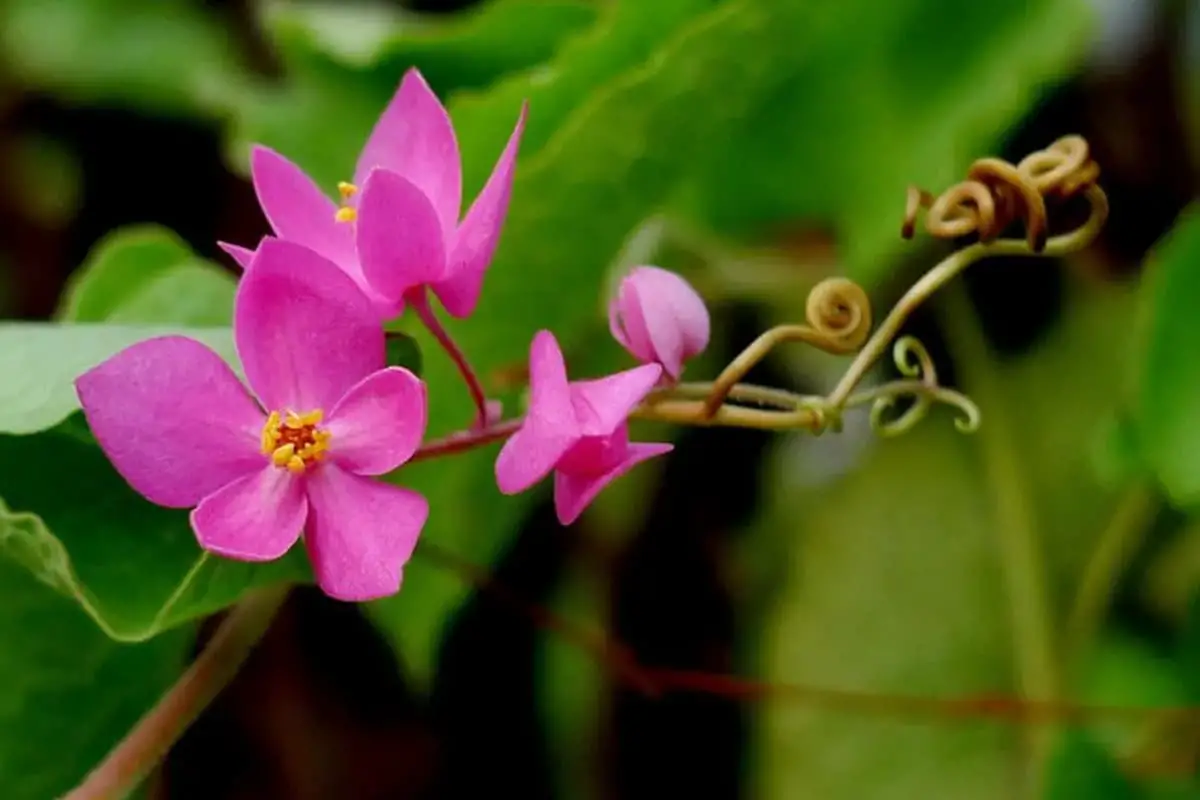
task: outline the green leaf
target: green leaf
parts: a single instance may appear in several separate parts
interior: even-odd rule
[[[1140,796],[1134,785],[1122,773],[1110,754],[1101,746],[1081,731],[1073,729],[1064,734],[1049,761],[1044,799],[1049,800],[1134,800]]]
[[[687,207],[728,232],[760,231],[798,223],[828,222],[838,232],[848,277],[870,283],[883,276],[898,245],[906,187],[912,183],[937,192],[960,180],[969,163],[987,152],[1049,84],[1064,77],[1065,70],[1086,46],[1091,9],[1076,0],[1027,0],[1023,2],[964,4],[948,14],[945,4],[931,0],[901,0],[884,4],[869,0],[831,4],[781,3],[776,37],[790,42],[795,54],[774,63],[781,74],[780,91],[761,98],[732,139],[709,152],[699,184],[690,194]]]
[[[305,59],[319,53],[347,68],[374,68],[389,72],[418,64],[428,81],[445,88],[484,86],[498,76],[514,70],[530,67],[550,58],[563,40],[587,27],[596,17],[596,6],[581,0],[491,0],[459,14],[424,14],[382,4],[348,4],[332,2],[286,3],[269,7],[266,23],[282,52],[291,59]]]
[[[90,324],[0,323],[0,374],[5,377],[0,386],[0,434],[28,434],[49,429],[60,423],[79,407],[73,383],[77,377],[121,350],[137,342],[157,336],[175,334],[190,336],[208,345],[236,367],[237,361],[229,328],[189,328],[157,326]]]
[[[947,413],[935,413],[903,437],[878,441],[856,469],[819,487],[805,486],[790,476],[797,448],[783,450],[768,485],[775,487],[752,547],[778,573],[772,585],[779,587],[766,618],[761,670],[768,681],[859,691],[947,698],[993,693],[1018,694],[1011,618],[1025,598],[1008,598],[997,508],[1029,508],[1044,563],[1049,600],[1056,609],[1067,602],[1090,551],[1116,505],[1116,496],[1096,481],[1085,447],[1100,419],[1114,411],[1118,368],[1128,356],[1124,333],[1110,322],[1131,312],[1133,297],[1124,289],[1074,288],[1060,326],[1028,356],[1000,365],[974,364],[975,370],[994,370],[986,393],[964,386],[983,411],[982,428],[971,437],[956,432]],[[888,711],[826,711],[783,695],[765,706],[759,726],[761,796],[765,798],[820,797],[824,800],[871,798],[1007,798],[1024,728],[995,720],[917,721]],[[993,462],[1012,457],[1021,483],[1003,486],[990,481]],[[1002,419],[1006,423],[987,448],[984,440]]]
[[[43,583],[76,600],[110,637],[124,641],[141,641],[188,620],[210,614],[236,601],[245,590],[283,580],[309,580],[311,575],[301,546],[280,561],[260,564],[231,561],[201,552],[190,528],[187,511],[156,507],[137,494],[114,470],[98,447],[65,425],[34,436],[0,436],[0,551],[30,570]]]
[[[74,604],[37,583],[19,567],[0,558],[0,682],[0,783],[8,800],[45,800],[68,792],[112,748],[176,678],[185,659],[191,639],[190,632],[178,631],[137,646],[117,643],[106,637]]]
[[[176,234],[158,226],[146,225],[124,228],[109,234],[97,244],[67,286],[56,317],[65,321],[217,326],[231,323],[235,278],[220,267],[196,256]]]
[[[213,14],[186,0],[59,0],[51,4],[37,0],[9,0],[0,7],[0,49],[20,83],[62,94],[84,102],[126,105],[157,112],[214,114],[230,103],[242,77],[232,39]]]
[[[1193,208],[1183,216],[1176,227],[1156,249],[1151,259],[1144,310],[1147,314],[1135,417],[1137,439],[1141,446],[1143,459],[1160,482],[1174,504],[1191,507],[1200,501],[1200,415],[1195,410],[1200,394],[1200,361],[1194,356],[1200,349],[1200,319],[1195,312],[1200,303],[1200,272],[1195,268],[1200,261],[1200,218]]]

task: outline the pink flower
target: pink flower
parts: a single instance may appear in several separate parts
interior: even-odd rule
[[[252,395],[220,357],[201,343],[182,336],[157,337],[131,346],[78,378],[76,386],[85,415],[101,447],[127,482],[154,504],[175,508],[194,508],[189,519],[202,548],[223,556],[246,561],[271,561],[286,553],[303,533],[317,581],[329,596],[348,601],[364,601],[395,593],[429,511],[426,500],[416,492],[373,479],[405,463],[419,446],[426,424],[426,385],[404,368],[385,368],[384,335],[367,297],[334,265],[301,245],[271,239],[261,245],[235,299],[234,339]]]
[[[554,336],[548,331],[540,331],[532,342],[530,357],[531,401],[522,427],[504,444],[494,467],[500,492],[513,495],[529,488],[554,470],[555,474],[554,494],[557,517],[564,526],[573,523],[604,486],[642,461],[672,450],[672,444],[629,443],[627,418],[637,404],[651,391],[663,372],[658,364],[648,364],[596,380],[568,383],[564,359]]]
[[[399,88],[375,126],[357,160],[352,183],[340,183],[341,204],[336,204],[296,165],[273,150],[258,145],[251,153],[251,175],[261,205],[277,237],[307,246],[339,266],[372,298],[381,316],[388,319],[403,310],[405,295],[428,285],[454,317],[469,317],[477,303],[485,271],[493,256],[508,206],[518,146],[527,113],[523,105],[513,131],[484,188],[460,223],[461,161],[455,134],[448,113],[415,67],[405,74]],[[253,252],[224,242],[221,246],[245,268]]]
[[[634,357],[644,362],[661,364],[672,380],[678,380],[686,360],[702,352],[708,344],[710,333],[710,321],[707,309],[701,297],[687,281],[675,273],[654,266],[641,266],[635,268],[622,279],[618,291],[609,305],[609,320],[611,333]]]

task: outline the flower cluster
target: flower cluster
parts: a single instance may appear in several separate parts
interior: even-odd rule
[[[524,491],[554,471],[554,500],[562,524],[572,523],[604,486],[640,462],[669,450],[671,445],[629,443],[628,417],[654,389],[677,382],[685,360],[704,349],[709,335],[708,313],[696,292],[679,277],[654,267],[637,267],[624,278],[609,311],[612,334],[643,365],[599,379],[569,383],[562,352],[550,331],[536,334],[530,352],[530,403],[520,426],[498,420],[466,361],[429,309],[431,293],[452,317],[466,318],[475,310],[508,208],[525,107],[484,188],[461,220],[461,165],[455,133],[446,110],[416,70],[410,70],[359,155],[352,181],[339,184],[340,202],[329,199],[299,167],[271,149],[255,148],[250,159],[254,187],[273,232],[253,249],[221,243],[243,270],[235,298],[233,335],[245,382],[210,348],[184,336],[164,336],[132,345],[78,378],[75,388],[95,437],[117,470],[136,491],[160,506],[191,509],[190,523],[203,549],[248,562],[277,559],[303,537],[319,586],[333,598],[360,602],[394,593],[430,511],[418,492],[381,479],[417,454],[426,433],[427,385],[407,369],[386,366],[384,323],[411,306],[459,366],[478,406],[478,426],[512,431],[494,466],[498,487],[506,495]]]

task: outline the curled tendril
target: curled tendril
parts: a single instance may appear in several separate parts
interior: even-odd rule
[[[975,233],[983,243],[993,241],[1011,224],[1019,220],[1023,223],[1029,248],[1040,253],[1046,246],[1048,231],[1047,198],[1062,201],[1082,194],[1097,182],[1100,172],[1098,164],[1090,158],[1087,142],[1080,136],[1072,135],[1061,138],[1045,149],[1028,155],[1015,165],[998,158],[978,159],[969,169],[966,181],[954,185],[936,197],[916,187],[909,188],[901,234],[906,239],[914,235],[920,209],[926,208],[925,227],[931,235],[941,238],[955,238]]]
[[[845,278],[829,278],[818,283],[809,293],[806,303],[806,324],[778,325],[765,332],[747,347],[726,367],[712,384],[703,406],[704,419],[711,419],[729,396],[730,390],[744,378],[746,374],[781,343],[800,341],[832,354],[850,354],[860,349],[871,333],[872,320],[870,303],[865,291],[857,284]]]
[[[830,278],[820,282],[810,291],[806,300],[806,323],[820,339],[809,342],[830,353],[841,354],[853,353],[863,346],[871,331],[872,319],[870,302],[864,289],[853,281],[843,278]]]

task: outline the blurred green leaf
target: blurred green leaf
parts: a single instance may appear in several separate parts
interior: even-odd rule
[[[1186,700],[1180,701],[1189,705],[1200,703],[1200,591],[1194,590],[1183,628],[1180,633],[1177,656],[1177,664],[1179,675],[1186,689]]]
[[[78,607],[36,582],[19,567],[0,559],[0,684],[0,781],[6,800],[43,800],[61,795],[82,779],[176,678],[187,654],[191,636],[182,630],[137,646],[119,644],[105,637]]]
[[[965,386],[983,410],[982,429],[972,437],[956,432],[947,413],[936,413],[902,438],[879,441],[857,469],[831,483],[808,488],[789,478],[789,461],[778,461],[766,517],[752,545],[777,555],[771,560],[780,590],[766,619],[762,670],[770,681],[870,692],[913,694],[942,698],[997,692],[1016,694],[1012,634],[995,511],[1000,503],[1027,504],[1034,516],[1053,607],[1062,607],[1073,591],[1085,559],[1115,507],[1115,496],[1097,483],[1085,448],[1099,420],[1114,409],[1113,387],[1129,346],[1111,320],[1129,313],[1134,300],[1127,290],[1074,287],[1060,326],[1029,355],[997,367],[986,395]],[[820,797],[825,800],[922,798],[928,800],[1007,798],[1022,728],[996,720],[915,725],[913,720],[880,713],[823,711],[783,697],[765,706],[760,727],[760,796],[767,798]],[[990,486],[981,441],[1001,418],[1022,479],[1022,486]]]
[[[1120,631],[1107,631],[1093,644],[1075,687],[1079,701],[1089,704],[1108,707],[1170,708],[1190,704],[1185,682],[1180,676],[1176,665],[1170,658],[1154,649],[1146,642]],[[1088,726],[1088,733],[1113,752],[1127,752],[1145,732],[1144,721],[1098,719]]]
[[[236,285],[234,277],[216,265],[200,258],[173,232],[155,225],[126,227],[110,233],[94,247],[86,261],[72,277],[65,290],[56,318],[72,322],[103,322],[137,324],[174,324],[198,326],[228,325],[231,321],[233,296]]]
[[[277,3],[267,8],[266,23],[276,43],[287,59],[302,60],[320,54],[347,68],[373,68],[387,73],[418,64],[429,81],[446,89],[483,86],[507,72],[534,66],[551,57],[562,41],[586,28],[596,19],[597,5],[583,0],[491,0],[457,14],[424,14],[381,3],[359,3],[352,5],[335,2]]]
[[[229,104],[243,79],[231,37],[214,14],[187,0],[54,0],[9,0],[0,6],[0,46],[7,65],[21,82],[84,102],[129,105],[153,112],[214,114]]]
[[[1084,50],[1091,9],[1076,0],[1022,0],[1005,3],[965,3],[952,6],[934,0],[854,1],[827,4],[779,3],[778,35],[791,41],[795,53],[774,63],[784,79],[775,93],[761,97],[727,144],[710,149],[698,186],[690,191],[686,205],[724,231],[743,232],[823,221],[837,230],[847,276],[870,284],[885,275],[898,244],[907,186],[913,183],[937,192],[960,180],[970,162],[987,154],[1018,116],[1026,111]]]
[[[1140,796],[1135,787],[1121,772],[1119,768],[1107,751],[1084,733],[1076,729],[1070,729],[1062,736],[1055,751],[1049,760],[1044,798],[1048,800],[1137,800]]]
[[[558,84],[558,69],[537,66],[553,56],[565,40],[580,49],[571,37],[584,30],[597,13],[593,6],[570,1],[494,0],[471,12],[434,18],[406,12],[329,3],[271,5],[264,22],[286,65],[287,77],[280,85],[246,93],[237,110],[230,161],[243,170],[250,143],[267,144],[293,159],[329,190],[352,171],[354,160],[378,115],[394,93],[405,70],[415,66],[442,95],[457,90],[483,87],[507,74],[518,73],[515,85],[523,89],[534,83]],[[489,118],[481,140],[464,142],[462,125],[458,131],[469,175],[479,174],[478,182],[466,182],[473,192],[481,186],[512,127],[523,95],[510,102],[509,93],[483,111]],[[619,26],[610,42],[590,34],[577,40],[598,53],[620,52],[627,39]],[[663,0],[632,16],[654,17],[656,6],[700,5],[711,0]],[[480,163],[474,163],[470,154],[486,144]],[[360,36],[370,22],[372,34]],[[568,108],[583,99],[574,95]]]
[[[1200,260],[1200,218],[1193,209],[1182,217],[1176,227],[1157,247],[1150,261],[1145,310],[1148,314],[1140,371],[1137,408],[1135,412],[1136,434],[1142,448],[1142,456],[1174,504],[1188,506],[1200,503],[1200,414],[1196,413],[1196,404],[1200,394],[1200,360],[1195,357],[1200,348],[1200,319],[1195,311],[1200,305],[1200,270],[1195,269]]]

